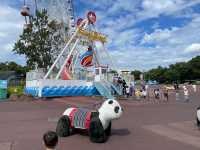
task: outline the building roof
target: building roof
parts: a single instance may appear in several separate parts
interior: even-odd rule
[[[12,78],[17,78],[17,73],[14,71],[0,71],[0,80],[10,80]]]

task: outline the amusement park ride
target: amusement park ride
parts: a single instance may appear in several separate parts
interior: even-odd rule
[[[112,82],[113,74],[108,74],[111,69],[110,64],[106,64],[101,60],[101,56],[104,52],[109,59],[110,57],[104,46],[107,41],[106,36],[98,32],[97,31],[95,26],[96,20],[96,14],[90,10],[87,14],[85,19],[79,18],[77,21],[76,26],[72,23],[75,18],[71,15],[70,20],[71,18],[71,29],[66,36],[66,44],[53,63],[46,73],[41,73],[33,78],[33,72],[28,72],[27,75],[25,93],[29,94],[36,97],[47,97],[70,96],[102,96],[108,98],[113,98],[114,94],[121,95],[121,90]],[[25,17],[26,22],[26,26],[31,28],[31,24],[27,23],[26,17],[29,17],[29,8],[25,5],[20,13]],[[67,0],[67,3],[70,4],[69,10],[72,11],[71,0]],[[110,60],[112,65],[113,65],[112,60]]]

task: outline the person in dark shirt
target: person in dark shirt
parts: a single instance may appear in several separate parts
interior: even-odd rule
[[[126,95],[126,89],[127,85],[125,80],[123,78],[122,83],[123,91],[123,95]]]

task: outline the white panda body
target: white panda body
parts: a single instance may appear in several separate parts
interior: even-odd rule
[[[197,108],[196,117],[196,123],[199,128],[200,126],[200,107]]]
[[[71,108],[67,108],[63,113],[63,115],[65,115],[69,116],[71,112],[76,108],[72,107],[69,107]]]
[[[200,109],[198,109],[197,112],[197,117],[200,122]]]

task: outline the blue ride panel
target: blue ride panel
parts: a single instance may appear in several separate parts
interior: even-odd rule
[[[39,92],[39,89],[36,87],[27,87],[29,88],[25,88],[24,93],[28,94],[29,95],[33,95],[31,96],[37,97]]]
[[[52,86],[54,87],[45,86],[47,87],[43,87],[41,91],[41,97],[51,97],[68,96],[96,96],[100,95],[96,88],[93,86],[65,86],[67,87],[61,86]],[[25,88],[24,92],[27,94],[29,94],[35,97],[39,97],[39,88],[35,87],[27,87],[29,88]]]

